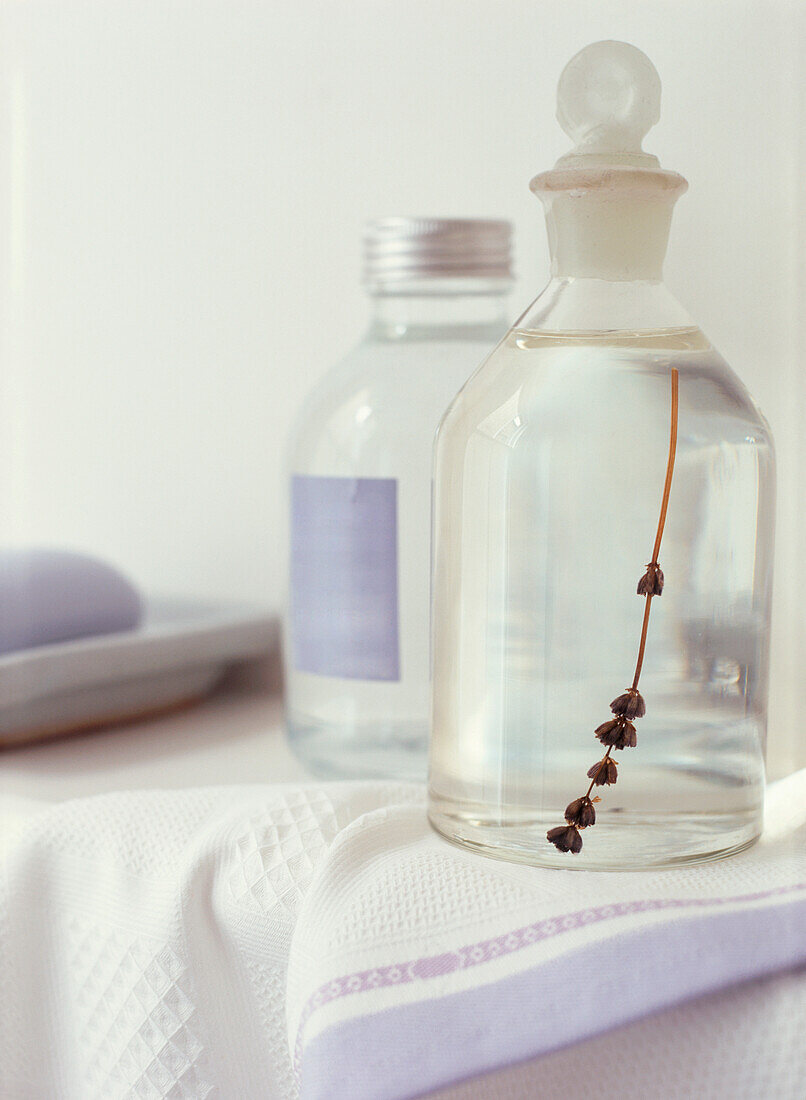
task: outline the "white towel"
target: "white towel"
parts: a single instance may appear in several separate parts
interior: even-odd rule
[[[122,793],[64,803],[38,811],[9,807],[4,822],[4,877],[0,894],[0,1093],[5,1100],[116,1100],[123,1097],[254,1100],[306,1098],[392,1099],[415,1096],[540,1055],[548,1078],[570,1053],[550,1054],[574,1042],[603,1068],[607,1062],[591,1037],[620,1026],[620,1056],[629,1062],[624,1036],[654,1027],[662,1008],[681,1043],[642,1052],[656,1075],[683,1056],[686,1027],[669,1007],[709,993],[696,1010],[714,1029],[714,991],[750,979],[744,1030],[770,1035],[778,1056],[764,1071],[779,1100],[799,1098],[806,1065],[799,1027],[791,1036],[800,1046],[781,1059],[782,1021],[770,1008],[770,989],[786,971],[791,1004],[806,1007],[803,982],[792,970],[806,962],[806,772],[771,787],[765,835],[756,847],[721,863],[664,872],[609,874],[539,870],[487,860],[448,845],[426,825],[422,788],[407,785],[359,783],[240,787]],[[480,1086],[479,1097],[520,1097],[521,1070],[509,1070]],[[735,1080],[718,1079],[736,1097],[758,1100],[757,1080],[737,1054]],[[720,1041],[727,1052],[742,1028],[735,1022]],[[444,1096],[474,1095],[458,1085]]]

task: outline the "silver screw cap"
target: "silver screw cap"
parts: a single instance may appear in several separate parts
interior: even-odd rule
[[[364,233],[364,261],[363,282],[369,289],[390,290],[409,282],[432,278],[512,280],[511,244],[512,224],[505,220],[483,219],[446,219],[407,217],[387,217],[367,222]]]

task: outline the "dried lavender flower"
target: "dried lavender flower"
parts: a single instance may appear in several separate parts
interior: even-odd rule
[[[646,708],[638,687],[643,665],[652,597],[661,595],[664,584],[664,577],[658,561],[669,501],[677,446],[679,402],[679,370],[673,367],[671,371],[671,422],[669,448],[662,500],[652,559],[637,586],[637,593],[647,597],[643,618],[638,654],[632,686],[611,702],[611,710],[616,717],[598,726],[594,734],[608,748],[604,757],[586,772],[590,783],[585,795],[571,802],[565,809],[566,826],[559,826],[548,831],[547,838],[559,851],[577,854],[582,850],[582,840],[579,830],[595,824],[596,818],[593,802],[598,802],[600,798],[589,798],[594,786],[611,785],[617,781],[618,775],[616,763],[611,757],[613,750],[636,746],[637,740],[633,720],[644,716]]]
[[[570,852],[577,855],[581,850],[582,846],[582,838],[577,828],[571,825],[554,827],[547,832],[547,839],[553,844],[562,852]]]
[[[596,815],[594,807],[591,800],[587,795],[570,802],[565,811],[565,818],[568,824],[581,829],[595,824]]]
[[[637,587],[637,594],[647,596],[661,596],[664,584],[664,575],[660,567],[655,561],[647,565],[647,570],[640,580]]]
[[[602,744],[617,749],[623,749],[629,747],[636,747],[637,741],[635,726],[625,718],[618,717],[602,724],[595,730],[595,734]]]
[[[588,778],[592,779],[595,786],[607,785],[611,785],[616,783],[618,776],[616,761],[607,756],[600,761],[587,771]]]
[[[645,703],[641,694],[637,688],[628,688],[625,693],[614,699],[610,705],[612,711],[615,715],[622,716],[627,719],[631,720],[643,717],[646,711]]]

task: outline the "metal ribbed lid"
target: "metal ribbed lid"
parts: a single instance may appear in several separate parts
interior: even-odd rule
[[[425,278],[454,278],[511,279],[511,223],[505,220],[481,219],[446,219],[407,217],[387,217],[367,222],[364,234],[364,263],[363,282],[370,287],[383,288]]]

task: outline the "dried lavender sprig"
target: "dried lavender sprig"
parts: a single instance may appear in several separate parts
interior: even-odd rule
[[[637,594],[646,598],[638,655],[632,686],[611,702],[611,710],[615,717],[599,726],[594,733],[607,748],[605,756],[586,773],[591,782],[584,796],[571,802],[565,811],[566,825],[553,828],[547,832],[547,839],[560,851],[578,854],[583,846],[580,830],[594,825],[596,818],[593,802],[600,800],[589,798],[594,786],[611,785],[617,781],[616,763],[611,757],[612,750],[635,747],[637,741],[634,720],[644,717],[646,706],[638,687],[643,665],[652,598],[661,596],[664,585],[664,576],[658,561],[667,512],[676,456],[679,409],[679,372],[677,368],[671,368],[671,421],[669,451],[659,520],[651,560],[637,586]]]

